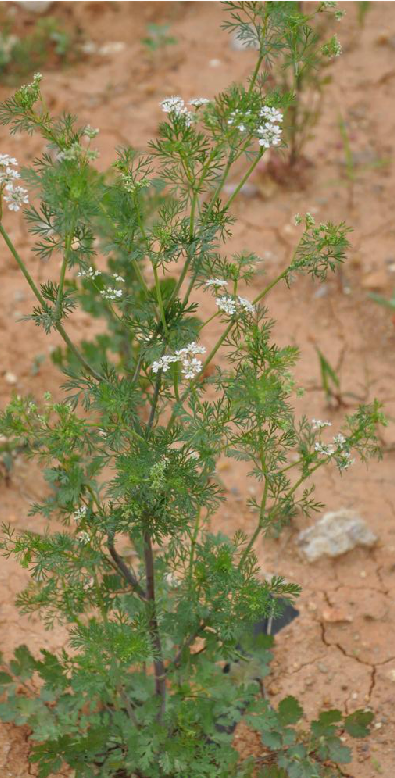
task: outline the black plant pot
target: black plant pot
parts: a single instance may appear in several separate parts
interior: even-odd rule
[[[278,616],[265,618],[255,623],[252,627],[252,645],[254,648],[254,643],[261,635],[275,635],[289,624],[299,615],[299,611],[296,609],[286,600],[279,598],[278,600],[283,606],[283,612]],[[227,726],[216,723],[216,731],[228,734],[232,734],[236,727],[236,722]],[[224,674],[230,674],[233,663],[226,663],[223,669]],[[238,647],[239,651],[247,657],[251,655],[240,645]],[[247,701],[245,704],[241,703],[239,709],[240,714],[242,715],[247,705]],[[257,678],[253,680],[257,680],[263,692],[263,685],[262,678]],[[258,653],[259,648],[255,649]]]

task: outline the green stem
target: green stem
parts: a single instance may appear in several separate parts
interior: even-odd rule
[[[70,231],[66,237],[64,258],[63,259],[60,276],[59,285],[56,303],[55,314],[56,322],[61,320],[62,313],[63,293],[65,277],[68,265],[72,242],[74,238],[75,222],[74,216],[71,220],[71,224]]]
[[[44,309],[47,305],[43,297],[38,289],[19,254],[16,250],[2,224],[0,222],[0,233],[28,283],[35,296]],[[85,368],[96,380],[100,381],[104,380],[104,377],[98,373],[89,364],[71,341],[60,322],[56,322],[55,326],[61,336],[72,352]]]
[[[160,312],[160,316],[164,330],[165,335],[167,335],[168,331],[162,297],[161,292],[159,279],[156,266],[157,265],[153,264],[153,268],[155,283],[156,294],[159,308]]]
[[[258,524],[245,550],[244,551],[239,563],[239,567],[242,565],[263,528],[263,514],[262,505],[261,503],[260,515]],[[329,461],[331,457],[327,457],[326,459],[319,462],[305,475],[302,475],[296,482],[290,491],[288,492],[287,497],[290,497],[302,483],[306,480],[321,466]],[[275,504],[268,514],[268,522],[274,513],[277,506]],[[264,494],[266,505],[267,492],[266,495]],[[266,484],[265,489],[266,491]]]
[[[229,199],[224,209],[224,212],[228,210],[231,204],[245,183],[249,178],[262,157],[265,150],[261,147],[259,152],[257,156],[239,183]]]

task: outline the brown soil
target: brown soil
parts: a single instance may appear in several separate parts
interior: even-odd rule
[[[395,3],[372,3],[363,31],[356,24],[356,2],[346,2],[346,18],[337,29],[345,53],[332,65],[333,82],[328,85],[322,119],[305,152],[310,161],[305,190],[295,185],[281,188],[261,172],[254,181],[259,191],[255,198],[240,196],[232,208],[238,219],[229,251],[252,250],[266,258],[266,278],[257,277],[253,289],[255,293],[285,265],[299,234],[292,221],[294,213],[310,211],[320,220],[346,221],[353,227],[352,246],[341,287],[336,279],[321,287],[302,277],[290,289],[278,288],[269,299],[270,313],[277,321],[275,336],[279,344],[296,343],[302,351],[296,378],[308,389],[297,410],[311,417],[329,418],[336,431],[348,409],[328,409],[320,383],[315,341],[333,366],[340,362],[342,389],[370,401],[374,396],[384,402],[391,422],[382,435],[386,451],[382,463],[357,464],[341,478],[333,468],[317,476],[317,496],[331,511],[343,507],[356,509],[381,539],[375,550],[356,550],[337,560],[303,564],[296,550],[296,533],[308,523],[301,518],[277,540],[259,542],[256,549],[263,571],[280,574],[303,585],[299,619],[278,635],[268,690],[274,703],[287,694],[300,696],[309,719],[323,706],[349,711],[369,704],[377,714],[371,738],[355,747],[355,761],[343,771],[354,778],[391,777],[395,775],[395,493],[394,462],[395,432],[395,326],[390,313],[367,298],[371,289],[390,298],[394,284],[390,263],[395,264],[393,205],[395,127],[394,98]],[[66,108],[101,130],[97,143],[103,169],[113,161],[113,147],[125,141],[142,148],[155,132],[161,115],[159,100],[171,94],[210,97],[234,80],[243,80],[249,71],[254,53],[233,51],[226,34],[218,31],[223,12],[219,3],[174,2],[170,3],[67,2],[55,4],[49,13],[78,24],[94,42],[124,41],[124,50],[104,56],[94,55],[68,71],[44,73],[44,90],[51,110],[59,113]],[[3,407],[14,390],[40,398],[47,389],[59,397],[59,374],[49,359],[50,348],[59,343],[55,334],[48,338],[31,324],[18,322],[31,309],[32,297],[4,245],[0,254],[1,344],[0,394]],[[39,620],[20,617],[13,604],[15,594],[27,583],[28,575],[15,562],[2,560],[0,572],[0,613],[3,630],[2,647],[7,656],[23,641],[33,649],[60,647],[65,640],[65,631],[45,632]],[[34,528],[38,523],[27,515],[29,504],[44,492],[38,466],[17,458],[10,481],[1,480],[1,518],[17,528]],[[250,532],[254,519],[244,504],[252,489],[242,468],[225,459],[218,469],[228,490],[228,504],[213,524],[229,533],[240,527]],[[4,776],[18,778],[36,773],[28,763],[27,731],[0,723],[0,767]],[[151,62],[140,43],[148,21],[168,22],[179,43]],[[344,157],[338,129],[339,112],[350,121],[352,146],[359,161],[351,208],[348,189],[343,180]],[[29,237],[20,214],[7,213],[6,225],[35,277],[47,273],[29,253]],[[42,148],[39,138],[9,137],[4,127],[2,149],[27,164]],[[72,337],[87,337],[90,324],[85,313],[78,313],[68,327]],[[256,739],[240,726],[235,736],[242,754],[257,749]],[[38,354],[46,357],[36,374],[31,365]],[[208,311],[211,303],[206,296],[201,306]],[[2,88],[0,98],[5,99],[10,90]]]

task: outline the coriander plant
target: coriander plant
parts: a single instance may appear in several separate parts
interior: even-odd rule
[[[15,132],[40,133],[46,145],[42,155],[22,174],[28,188],[18,185],[17,161],[5,153],[0,156],[1,209],[23,210],[39,256],[49,261],[62,257],[58,279],[36,284],[1,220],[0,233],[36,298],[30,318],[47,332],[58,331],[74,360],[65,368],[64,400],[14,397],[0,418],[0,433],[42,462],[49,489],[46,499],[32,506],[31,513],[57,522],[58,529],[16,533],[4,525],[3,554],[16,557],[31,573],[31,582],[16,600],[23,613],[39,612],[47,629],[68,625],[70,642],[58,653],[42,649],[40,658],[21,645],[0,673],[5,699],[0,705],[0,718],[29,724],[33,745],[31,760],[38,763],[41,778],[69,764],[78,778],[106,777],[127,778],[223,778],[253,775],[298,778],[338,774],[333,762],[350,761],[350,752],[338,738],[343,730],[356,737],[365,735],[372,713],[360,710],[343,720],[340,711],[323,712],[307,731],[300,729],[301,705],[289,696],[275,710],[266,700],[261,680],[267,672],[267,643],[250,641],[252,626],[264,617],[276,617],[285,601],[297,597],[301,587],[278,576],[267,580],[260,572],[253,545],[285,525],[299,510],[308,515],[319,508],[310,478],[319,467],[335,466],[341,473],[353,464],[353,452],[364,460],[379,452],[375,426],[384,419],[377,402],[357,408],[329,443],[326,422],[295,417],[291,401],[296,390],[291,371],[299,354],[294,347],[279,348],[270,340],[273,323],[264,304],[269,293],[279,282],[289,285],[300,272],[322,280],[343,262],[348,243],[345,224],[318,224],[307,213],[290,263],[252,299],[246,291],[260,258],[251,252],[228,256],[219,250],[232,233],[232,202],[268,148],[280,145],[285,99],[265,89],[267,64],[282,51],[293,13],[287,3],[226,2],[227,28],[254,39],[258,60],[246,85],[233,85],[214,99],[166,97],[161,104],[165,117],[146,155],[120,148],[110,176],[96,171],[93,128],[80,126],[70,114],[54,119],[46,107],[39,74],[0,106],[0,120]],[[209,530],[208,522],[226,498],[215,471],[220,456],[246,462],[260,496],[247,502],[252,529],[229,536]],[[69,338],[68,321],[81,302],[80,285],[92,289],[91,303],[98,299],[111,325],[108,333],[123,344],[121,363],[103,348],[100,361]],[[261,734],[264,757],[241,760],[232,745],[232,728],[242,716]],[[236,162],[245,159],[245,172],[234,194],[225,202],[222,189]],[[212,299],[212,314],[204,320],[194,291]],[[215,318],[220,335],[208,350],[206,333]],[[251,663],[252,672],[223,672],[226,667]],[[104,240],[108,263],[98,253],[97,238]],[[163,199],[154,210],[149,202],[163,193]]]
[[[288,162],[290,169],[301,162],[305,145],[318,121],[321,113],[325,86],[331,81],[331,76],[326,72],[332,59],[338,57],[343,50],[336,34],[327,41],[326,37],[333,18],[339,22],[345,13],[336,9],[337,3],[329,1],[318,4],[311,11],[311,4],[300,2],[290,2],[289,23],[285,32],[285,44],[281,53],[278,64],[274,71],[274,79],[283,93],[292,95],[292,99],[285,117],[284,128],[284,136],[288,145]]]

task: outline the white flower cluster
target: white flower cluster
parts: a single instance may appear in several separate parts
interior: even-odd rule
[[[179,118],[183,118],[186,126],[189,127],[192,123],[193,116],[186,106],[185,101],[181,97],[177,96],[173,96],[168,98],[167,98],[160,103],[163,111],[173,117]]]
[[[258,114],[261,122],[257,128],[253,128],[253,131],[259,140],[259,145],[265,148],[280,145],[282,129],[278,125],[282,122],[283,118],[282,112],[273,107],[263,106]],[[250,118],[252,113],[250,109],[244,112],[235,109],[230,115],[228,121],[228,125],[235,125],[240,132],[246,132],[251,126]]]
[[[28,204],[28,190],[20,186],[14,187],[11,183],[5,186],[7,194],[4,197],[8,205],[9,210],[14,211],[19,211],[22,204]]]
[[[94,139],[99,133],[99,129],[97,128],[92,128],[89,124],[85,127],[83,135],[90,139]]]
[[[92,161],[96,159],[100,155],[97,149],[83,148],[78,141],[75,141],[69,148],[59,152],[56,157],[57,161],[74,161],[79,159],[83,156]]]
[[[20,174],[15,170],[10,167],[1,166],[0,169],[0,186],[9,185],[16,179],[20,178]]]
[[[73,517],[74,521],[77,523],[83,519],[86,515],[87,510],[86,506],[82,506],[82,507],[78,509],[74,512]]]
[[[283,121],[283,113],[274,108],[264,106],[260,112],[260,116],[263,120],[262,124],[261,124],[256,131],[259,138],[259,144],[261,147],[268,148],[279,145],[281,141],[282,128],[277,125]]]
[[[238,308],[241,307],[246,312],[252,314],[255,310],[254,305],[250,301],[245,298],[239,296],[235,298],[228,296],[222,296],[216,300],[217,305],[219,309],[230,315],[236,314]]]
[[[119,283],[124,283],[124,278],[119,275],[115,273],[113,275],[114,280]]]
[[[87,545],[90,541],[90,536],[86,531],[82,530],[76,536],[78,541],[83,545]]]
[[[193,379],[202,370],[202,362],[196,358],[196,354],[206,354],[206,349],[202,346],[198,346],[195,341],[193,342],[186,347],[175,352],[175,355],[165,355],[153,363],[152,367],[154,374],[161,370],[166,373],[170,368],[170,364],[181,361],[181,370],[186,379]]]
[[[2,191],[5,187],[6,194],[3,196],[8,205],[9,210],[14,211],[20,210],[21,205],[28,203],[28,190],[20,186],[14,186],[13,181],[16,179],[20,178],[20,174],[12,168],[18,165],[17,160],[7,154],[0,154],[0,187]]]
[[[228,285],[228,281],[221,279],[217,278],[213,278],[206,281],[205,284],[206,287],[213,287],[218,288],[225,287]]]
[[[190,101],[189,100],[189,105],[193,106],[193,107],[197,108],[203,105],[209,104],[211,102],[210,100],[206,98],[201,97],[199,98],[195,98]]]
[[[248,120],[248,118],[251,114],[251,110],[246,110],[248,111],[243,112],[237,109],[237,110],[231,112],[230,116],[228,120],[228,125],[235,125],[240,132],[244,132],[248,129],[244,123],[245,120]]]
[[[86,277],[92,279],[92,280],[102,273],[100,272],[102,271],[96,270],[91,266],[86,270],[82,270],[77,273],[78,278],[79,277]]]
[[[342,433],[339,433],[333,437],[333,443],[336,445],[330,444],[323,444],[318,441],[315,444],[314,448],[317,453],[330,457],[335,457],[337,465],[340,471],[345,470],[353,464],[355,460],[351,458],[350,452],[345,449],[346,439]],[[313,419],[313,429],[320,429],[327,426],[331,426],[329,422],[322,422]]]
[[[331,422],[327,421],[323,421],[314,419],[312,419],[312,426],[313,430],[316,430],[331,426]]]
[[[113,288],[106,288],[108,289],[101,290],[100,293],[104,298],[105,299],[109,301],[114,301],[122,297],[122,290],[120,290]]]

